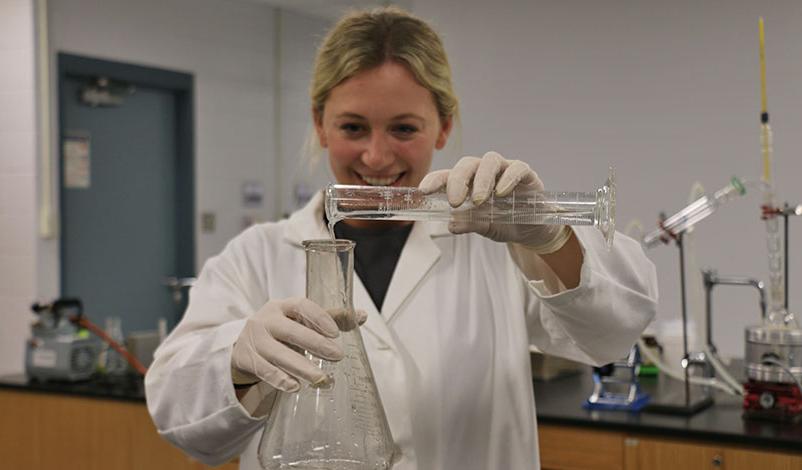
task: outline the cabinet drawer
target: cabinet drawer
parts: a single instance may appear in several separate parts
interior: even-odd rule
[[[543,470],[623,470],[624,466],[623,451],[623,434],[614,432],[588,430],[569,427],[549,425],[541,425],[538,429],[541,466]]]
[[[721,445],[652,438],[627,438],[625,442],[625,458],[627,470],[649,469],[654,470],[671,470],[679,468],[690,470],[753,470],[757,469],[774,470],[802,470],[802,454],[784,453],[740,448],[730,445]]]

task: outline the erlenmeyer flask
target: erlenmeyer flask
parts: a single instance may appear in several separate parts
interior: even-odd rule
[[[342,331],[337,339],[346,356],[340,362],[328,362],[305,352],[306,357],[326,372],[330,379],[322,385],[303,384],[297,393],[281,393],[266,424],[258,452],[260,464],[265,470],[284,469],[370,470],[389,469],[393,461],[395,447],[367,357],[359,329],[344,323],[354,318],[352,300],[353,254],[354,243],[347,240],[312,240],[304,242],[307,261],[306,296],[331,313]]]

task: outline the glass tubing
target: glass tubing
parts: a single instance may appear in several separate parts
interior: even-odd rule
[[[643,243],[648,249],[663,243],[668,243],[676,236],[688,230],[713,213],[723,204],[745,194],[747,186],[754,185],[734,176],[728,184],[711,195],[704,195],[661,222],[660,227],[646,235],[643,239]]]
[[[591,192],[540,191],[515,191],[506,197],[492,197],[477,207],[468,199],[461,205],[455,208],[449,204],[444,190],[427,195],[414,187],[357,186],[353,185],[329,184],[325,190],[325,211],[330,224],[346,219],[381,220],[485,222],[496,224],[509,224],[588,225],[598,228],[606,240],[608,248],[612,246],[615,229],[615,180],[612,167],[607,180],[603,186]]]

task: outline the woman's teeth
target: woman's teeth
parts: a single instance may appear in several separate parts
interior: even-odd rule
[[[387,177],[371,177],[360,175],[363,180],[370,185],[379,186],[388,186],[392,184],[398,180],[401,175],[398,174],[393,176]]]

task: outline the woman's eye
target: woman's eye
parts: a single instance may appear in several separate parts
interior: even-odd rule
[[[349,135],[357,135],[364,132],[365,128],[363,125],[354,123],[345,123],[340,126],[340,129]]]
[[[402,125],[397,125],[393,127],[393,132],[399,135],[404,136],[411,136],[418,131],[417,127],[411,125],[401,124]]]

